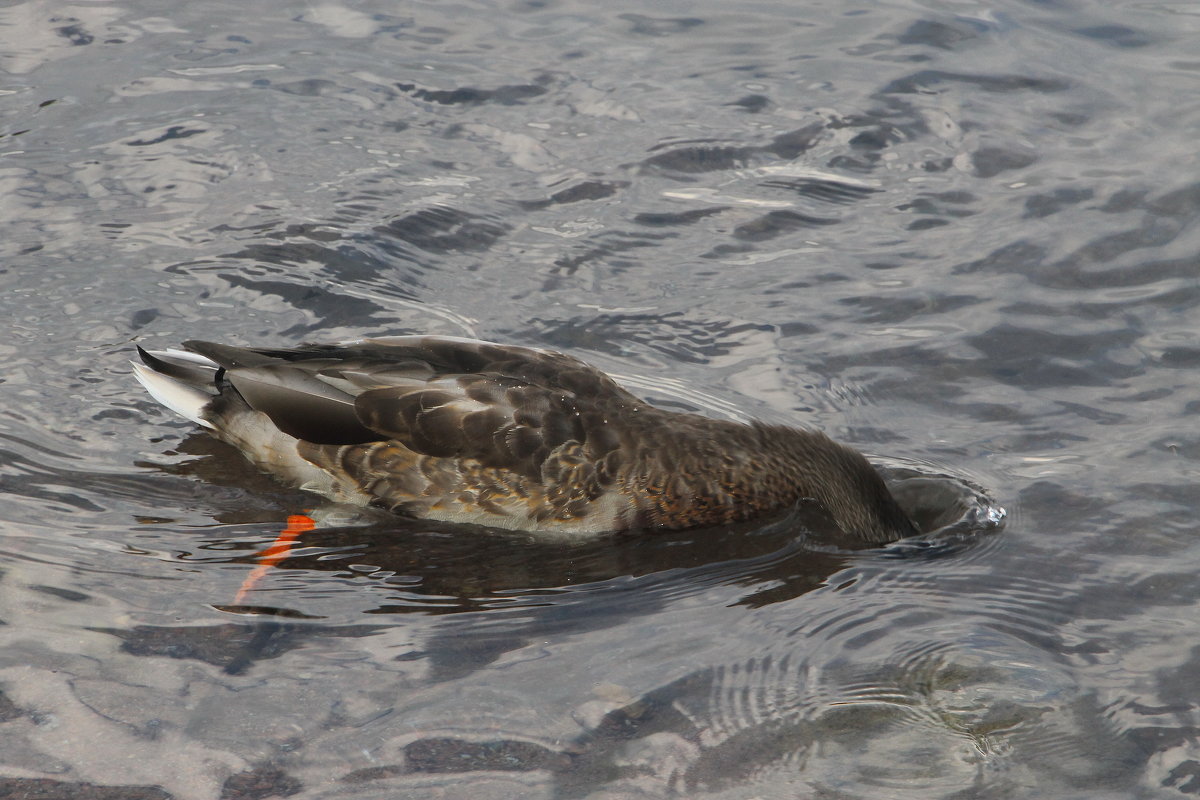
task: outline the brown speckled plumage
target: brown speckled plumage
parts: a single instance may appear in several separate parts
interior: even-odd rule
[[[285,349],[245,348],[195,341],[185,343],[186,351],[144,352],[136,374],[156,398],[238,447],[260,467],[337,500],[378,505],[407,515],[528,530],[600,531],[705,526],[749,519],[806,499],[816,503],[840,529],[873,542],[890,541],[915,532],[876,472],[859,453],[816,432],[754,423],[749,425],[657,409],[636,398],[599,370],[561,353],[449,337],[405,336]]]

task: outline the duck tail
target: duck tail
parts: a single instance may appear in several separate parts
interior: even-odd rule
[[[151,352],[138,347],[143,364],[132,362],[134,376],[157,402],[186,418],[206,428],[215,429],[213,424],[204,418],[204,410],[216,394],[200,387],[213,387],[218,366],[208,359],[193,353],[174,350]]]

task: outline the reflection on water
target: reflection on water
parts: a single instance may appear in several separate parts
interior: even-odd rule
[[[471,621],[440,636],[409,657],[428,659],[434,674],[446,679],[481,667],[531,641],[617,625],[721,586],[739,587],[735,605],[758,607],[789,601],[824,584],[853,560],[862,543],[822,534],[824,519],[809,519],[803,504],[775,518],[710,529],[660,532],[653,535],[609,534],[563,537],[407,519],[365,509],[330,506],[311,513],[326,520],[325,525],[297,536],[277,570],[308,570],[330,574],[350,592],[367,583],[378,605],[362,610],[369,614],[444,614],[502,612],[503,627]],[[963,543],[996,527],[1005,514],[985,494],[957,478],[894,467],[887,470],[894,489],[923,533],[880,550],[889,558],[933,557],[960,549]],[[241,671],[258,656],[267,657],[280,646],[279,638],[301,636],[304,628],[275,623],[238,632],[226,624],[214,629],[139,630],[132,639],[124,636],[126,652],[164,653],[218,663],[223,659]],[[231,448],[195,433],[179,449],[203,456],[169,468],[169,472],[200,476],[221,485],[250,486],[259,478],[248,464],[239,464]],[[256,602],[254,589],[246,607],[216,602],[216,608],[235,613],[267,614],[285,619],[322,617],[307,609],[306,583],[289,576],[286,586],[265,589],[276,606]],[[209,538],[194,552],[180,552],[174,557],[185,562],[254,564],[254,541]],[[204,641],[224,641],[217,656]],[[335,526],[338,517],[348,517],[358,524]],[[490,632],[473,631],[477,624]]]
[[[1196,180],[1196,17],[1185,4],[692,4],[674,9],[573,2],[257,5],[254,16],[210,3],[175,5],[169,15],[127,2],[63,6],[25,0],[0,9],[1,306],[8,324],[0,355],[0,794],[198,800],[255,796],[512,798],[595,797],[1186,797],[1200,795],[1197,494],[1196,392],[1200,185]],[[154,406],[128,376],[133,343],[154,347],[194,336],[282,345],[419,331],[561,348],[598,365],[656,404],[729,418],[812,425],[873,454],[923,534],[883,548],[855,549],[827,536],[805,510],[738,528],[568,542],[365,515],[338,521],[335,509],[235,606],[239,588],[289,516],[312,504]]]
[[[517,532],[410,519],[366,509],[328,505],[311,513],[325,521],[318,529],[304,533],[293,544],[283,567],[327,571],[397,589],[394,600],[378,608],[379,613],[427,612],[444,613],[543,605],[559,594],[555,604],[570,603],[569,595],[588,595],[586,602],[595,603],[595,592],[631,592],[647,603],[661,590],[669,598],[690,587],[698,591],[711,584],[771,586],[776,601],[794,599],[808,587],[819,585],[857,550],[867,546],[830,529],[826,521],[803,503],[776,517],[710,529],[575,536]],[[943,552],[954,535],[969,537],[997,528],[1006,514],[981,489],[953,476],[924,472],[913,466],[884,468],[893,491],[922,534],[883,549],[886,553]],[[163,469],[173,474],[194,475],[214,484],[280,492],[282,487],[237,460],[232,449],[201,433],[188,436],[178,451],[203,456]],[[247,545],[236,540],[206,542],[204,560],[217,561],[212,552]],[[253,562],[254,554],[231,557],[232,562]],[[202,554],[180,553],[179,558],[193,561]],[[760,604],[754,591],[741,602]],[[797,587],[791,593],[779,592],[782,586]],[[339,517],[353,524],[338,527]]]

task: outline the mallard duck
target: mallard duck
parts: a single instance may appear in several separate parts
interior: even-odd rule
[[[560,352],[443,336],[411,335],[284,349],[239,347],[200,341],[186,341],[182,350],[148,351],[138,348],[143,364],[134,364],[136,377],[156,400],[232,445],[261,469],[338,502],[377,506],[414,517],[523,530],[594,532],[700,527],[751,519],[805,500],[815,504],[843,532],[869,542],[891,542],[916,532],[877,472],[860,453],[818,432],[756,422],[746,424],[663,410],[643,402],[595,367]]]

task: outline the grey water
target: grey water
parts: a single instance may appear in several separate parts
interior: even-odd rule
[[[0,354],[0,795],[77,798],[989,798],[1175,798],[1200,795],[1200,433],[1200,165],[1200,10],[1191,2],[837,2],[460,2],[54,3],[32,0],[0,8]],[[320,500],[278,484],[146,397],[129,373],[135,345],[164,348],[192,338],[277,346],[418,331],[560,349],[598,365],[659,406],[816,427],[872,455],[922,525],[922,536],[886,547],[849,551],[816,543],[786,518],[721,530],[577,541],[331,512],[272,568],[256,567],[290,515],[318,508]]]

